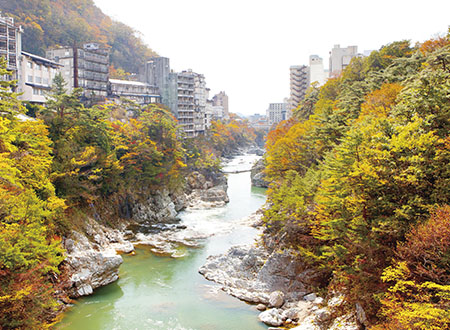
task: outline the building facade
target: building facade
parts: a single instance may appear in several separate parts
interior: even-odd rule
[[[70,92],[75,88],[79,87],[83,88],[83,99],[98,102],[104,101],[107,96],[109,75],[109,51],[100,47],[98,44],[90,44],[86,44],[82,47],[64,47],[48,50],[46,54],[48,58],[64,66],[62,70],[62,76],[68,84],[68,92]]]
[[[7,70],[11,71],[11,75],[4,77],[0,77],[0,79],[5,80],[14,80],[19,79],[19,60],[21,53],[22,47],[21,43],[21,39],[22,29],[14,24],[14,19],[9,17],[2,17],[0,11],[0,57],[5,58],[6,62]]]
[[[108,97],[110,98],[117,99],[124,98],[135,101],[137,103],[142,105],[154,103],[160,103],[161,99],[158,88],[149,84],[141,82],[115,79],[109,79],[108,88]]]
[[[298,107],[299,103],[304,99],[307,90],[310,84],[310,71],[308,67],[304,65],[298,66],[290,66],[290,94],[288,110],[287,118],[289,118],[292,111]]]
[[[212,98],[214,106],[219,106],[223,107],[223,109],[222,118],[227,119],[229,119],[229,103],[227,94],[223,91],[222,91],[218,94],[214,95],[213,100]]]
[[[284,120],[288,119],[287,116],[288,103],[271,103],[270,102],[269,107],[266,111],[266,114],[268,125],[272,126],[270,125],[276,124]]]
[[[177,97],[176,116],[178,120],[179,124],[183,129],[187,137],[195,137],[195,125],[194,121],[195,115],[195,104],[194,100],[195,84],[195,78],[193,72],[190,70],[175,74],[176,75],[177,87],[178,96]]]
[[[329,65],[329,73],[331,78],[340,74],[350,62],[352,58],[358,55],[358,51],[357,46],[349,46],[345,48],[341,48],[339,44],[334,46],[330,52]]]
[[[323,59],[317,55],[311,55],[309,58],[310,77],[309,79],[311,84],[316,82],[320,86],[324,85],[327,79],[327,77],[323,64]]]
[[[20,78],[18,82],[18,92],[22,93],[18,98],[23,101],[27,101],[33,103],[45,103],[47,100],[47,93],[51,90],[53,79],[63,66],[60,64],[45,58],[32,54],[26,52],[22,52],[19,62],[19,66]]]
[[[194,114],[195,136],[205,134],[207,121],[206,108],[208,98],[209,94],[209,90],[210,89],[206,88],[206,83],[204,75],[196,73],[194,73],[194,103],[195,105],[194,110],[195,110]]]

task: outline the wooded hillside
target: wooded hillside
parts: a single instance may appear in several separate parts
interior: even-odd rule
[[[23,41],[23,50],[39,55],[44,56],[46,48],[57,45],[71,45],[75,42],[79,43],[90,42],[97,42],[111,47],[111,63],[117,68],[121,68],[128,72],[137,72],[140,66],[145,62],[146,58],[156,54],[153,50],[144,44],[137,31],[122,23],[113,20],[99,9],[92,0],[0,0],[0,9],[5,15],[14,17],[17,23],[21,24],[24,28]]]

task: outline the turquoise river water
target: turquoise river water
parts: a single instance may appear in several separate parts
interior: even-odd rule
[[[117,329],[132,330],[137,329],[180,330],[196,329],[201,330],[249,330],[268,329],[257,318],[258,313],[254,307],[224,293],[215,283],[207,281],[198,272],[198,268],[203,265],[208,255],[223,253],[233,245],[252,243],[258,232],[240,220],[256,211],[265,201],[265,190],[251,187],[249,172],[235,174],[228,174],[228,178],[230,203],[223,207],[213,209],[184,211],[180,215],[181,221],[188,227],[204,235],[199,248],[190,248],[182,247],[184,256],[180,258],[163,257],[153,254],[148,247],[137,248],[135,256],[124,256],[124,262],[120,269],[120,278],[117,282],[96,290],[93,295],[79,299],[66,315],[56,329],[84,330]],[[236,158],[224,168],[228,171],[248,170],[257,157],[252,155],[244,155]]]

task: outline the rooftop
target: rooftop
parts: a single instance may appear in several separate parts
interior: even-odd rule
[[[36,61],[45,63],[56,66],[63,67],[63,65],[48,59],[43,57],[26,52],[22,51],[21,54],[25,56],[27,56],[31,58]]]

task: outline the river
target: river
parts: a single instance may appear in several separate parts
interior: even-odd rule
[[[251,243],[257,235],[257,230],[248,226],[242,219],[251,214],[265,203],[265,189],[251,188],[250,173],[228,174],[228,193],[231,201],[224,207],[204,210],[188,210],[180,213],[181,223],[187,226],[186,232],[196,232],[195,237],[200,244],[198,248],[179,246],[180,254],[184,257],[176,258],[156,255],[145,247],[137,248],[135,256],[124,256],[124,262],[120,269],[120,278],[117,282],[96,290],[93,295],[79,299],[66,315],[56,329],[88,330],[113,329],[130,330],[134,329],[181,330],[195,329],[202,330],[249,330],[268,329],[257,318],[258,312],[255,308],[226,294],[215,284],[204,279],[198,272],[198,268],[203,265],[208,255],[223,253],[230,247],[234,245]],[[223,168],[226,172],[231,172],[249,169],[258,156],[244,155],[235,158]]]

